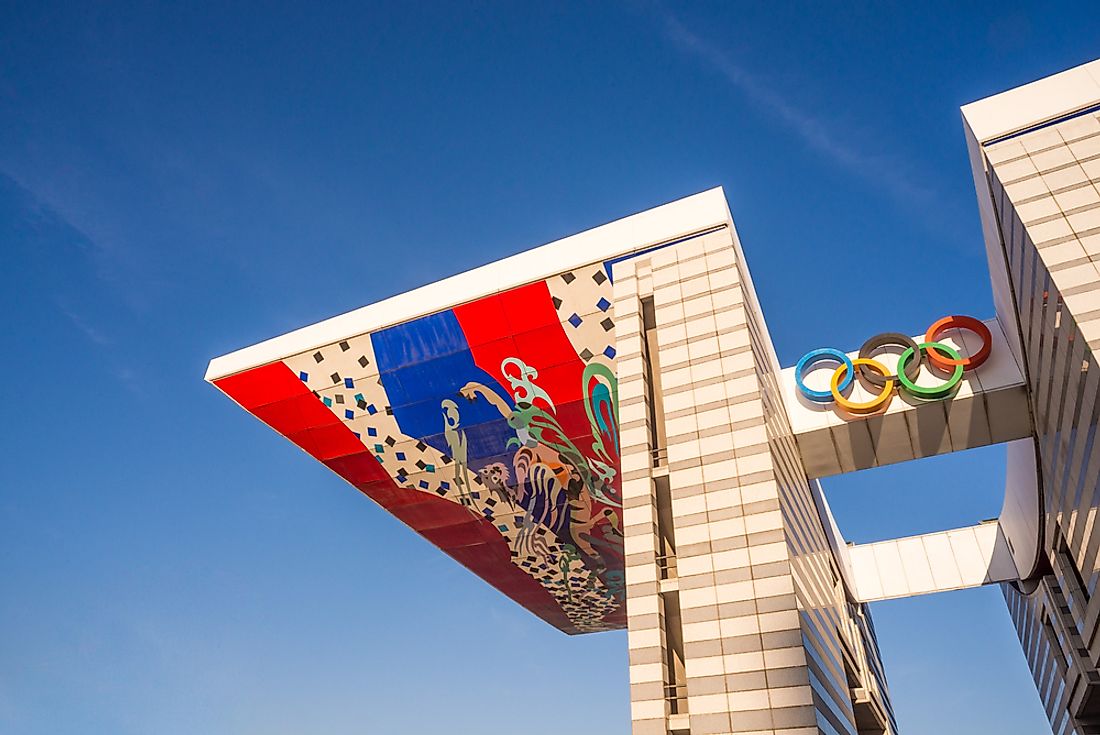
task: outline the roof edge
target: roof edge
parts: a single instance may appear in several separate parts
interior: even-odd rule
[[[962,106],[961,113],[978,143],[984,144],[1072,114],[1083,109],[1100,104],[1100,60],[1095,60]]]
[[[209,382],[350,337],[394,325],[529,283],[574,268],[623,256],[730,222],[731,218],[723,187],[719,186],[498,260],[212,359],[204,378]]]

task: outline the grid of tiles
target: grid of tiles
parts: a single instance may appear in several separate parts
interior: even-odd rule
[[[1100,597],[1095,595],[1099,574],[1100,532],[1093,526],[1100,503],[1100,446],[1095,441],[1100,418],[1098,395],[1100,331],[1100,116],[1088,113],[985,147],[989,184],[1001,231],[1002,242],[1019,322],[1042,476],[1045,552],[1042,576],[1026,585],[1004,587],[1005,595],[1043,702],[1055,733],[1100,733],[1100,679],[1096,662],[1100,660]]]
[[[604,263],[595,263],[418,318],[325,345],[214,381],[230,397],[495,587],[566,633],[584,633],[620,628],[626,623],[619,484],[617,395],[610,278]]]
[[[1041,580],[1024,590],[1012,585],[1003,585],[1006,601],[1026,659],[1043,705],[1055,735],[1089,735],[1098,731],[1089,718],[1073,715],[1090,706],[1088,681],[1095,673],[1081,657],[1066,653],[1084,646],[1063,589],[1054,575],[1045,575]]]
[[[825,521],[818,504],[819,488],[807,478],[780,395],[778,366],[737,240],[738,266],[745,289],[748,334],[753,351],[783,525],[783,530],[792,572],[794,600],[800,626],[801,640],[813,701],[815,723],[820,731],[828,733],[895,733],[897,729],[889,699],[870,612],[866,606],[853,602],[851,591],[845,589],[824,528]]]
[[[662,391],[668,440],[668,469],[677,548],[678,583],[683,631],[691,733],[800,731],[813,726],[812,696],[801,643],[792,576],[764,417],[765,411],[750,338],[742,285],[728,231],[654,257],[653,280]]]
[[[635,735],[681,732],[683,714],[673,714],[664,696],[673,680],[668,641],[682,638],[686,678],[687,731],[695,735],[722,733],[805,735],[817,732],[858,734],[861,714],[878,712],[884,724],[877,732],[894,732],[872,626],[863,609],[847,601],[808,479],[800,465],[774,379],[778,368],[770,343],[762,335],[758,309],[732,230],[721,230],[615,266],[615,311],[618,328],[624,515],[633,726]],[[667,442],[667,471],[675,540],[676,579],[662,579],[647,387],[639,298],[653,297],[658,348],[655,361]],[[670,599],[678,619],[670,620]],[[849,689],[849,678],[863,685]]]
[[[666,688],[671,683],[667,624],[664,601],[661,597],[658,564],[658,517],[656,493],[651,471],[652,452],[649,398],[652,394],[644,344],[641,296],[652,291],[650,257],[616,263],[614,267],[614,304],[620,392],[620,465],[622,470],[624,538],[632,731],[636,735],[664,735],[668,732],[670,708],[666,701]]]

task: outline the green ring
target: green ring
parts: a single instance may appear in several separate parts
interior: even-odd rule
[[[900,355],[897,373],[897,379],[907,392],[919,398],[926,399],[940,399],[946,397],[959,383],[963,376],[963,368],[961,364],[956,364],[952,375],[944,385],[928,388],[918,386],[903,373],[907,363],[914,355],[914,349],[909,347]],[[927,342],[919,344],[918,348],[926,352],[930,349],[936,349],[948,355],[956,361],[961,361],[961,356],[958,351],[941,342]]]

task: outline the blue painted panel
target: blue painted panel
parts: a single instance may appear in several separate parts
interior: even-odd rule
[[[452,310],[448,310],[397,325],[371,334],[371,340],[379,368],[382,373],[469,349],[467,341]]]
[[[460,426],[469,434],[470,457],[501,453],[508,437],[514,435],[498,410],[481,397],[471,402],[459,392],[469,382],[484,384],[506,400],[510,409],[512,405],[509,395],[490,375],[477,366],[459,324],[451,310],[385,329],[370,336],[381,374],[380,378],[388,396],[401,432],[410,437],[421,439],[450,456],[451,451],[442,437],[444,425],[441,403],[448,398],[458,406]],[[467,427],[494,426],[470,431]]]

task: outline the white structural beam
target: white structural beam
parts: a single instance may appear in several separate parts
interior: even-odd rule
[[[517,254],[291,332],[211,360],[205,378],[210,381],[299,353],[446,309],[557,274],[577,266],[613,260],[716,227],[729,226],[731,217],[723,188],[717,187]]]
[[[1100,104],[1100,60],[1096,60],[978,101],[962,106],[961,111],[970,131],[980,144],[984,144],[1094,105]]]
[[[899,391],[885,412],[867,417],[845,415],[833,406],[811,402],[802,395],[795,382],[795,367],[783,369],[780,376],[781,391],[793,431],[808,477],[817,478],[1029,437],[1032,433],[1024,378],[997,319],[987,320],[993,342],[991,355],[982,366],[967,374],[954,395],[946,400],[915,401]],[[951,330],[941,340],[967,354],[975,354],[981,345],[973,333]],[[815,390],[828,386],[829,369],[819,369],[806,376],[805,383]],[[925,368],[916,384],[924,386],[936,384],[943,379]],[[859,402],[872,396],[857,382],[851,398]],[[896,357],[877,357],[891,370],[896,363]],[[922,343],[923,334],[913,338]]]
[[[900,598],[1016,580],[1018,575],[1011,551],[998,523],[994,521],[969,527],[848,547],[848,552],[857,598],[863,602]]]

